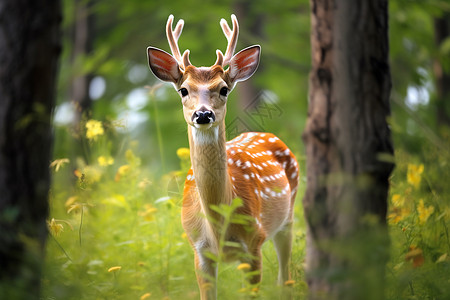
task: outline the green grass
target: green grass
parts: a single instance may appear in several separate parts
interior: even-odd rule
[[[107,133],[102,133],[84,142],[91,156],[89,166],[81,159],[62,163],[58,171],[54,170],[54,179],[50,199],[51,210],[49,221],[56,219],[49,225],[51,234],[47,244],[47,255],[43,280],[44,291],[42,299],[141,299],[198,299],[199,295],[194,270],[194,254],[183,232],[180,220],[181,198],[185,174],[190,166],[186,158],[179,161],[180,169],[161,175],[145,167],[133,152],[135,145],[131,142],[111,160]],[[305,254],[305,226],[302,215],[301,196],[304,190],[300,190],[295,209],[295,223],[292,268],[292,275],[295,282],[293,289],[296,299],[303,298],[306,292],[302,264]],[[219,263],[218,292],[221,299],[247,299],[252,290],[243,289],[244,271],[237,270],[238,262],[229,264]],[[278,263],[272,243],[268,241],[263,248],[263,280],[258,294],[260,299],[277,299],[280,291],[276,284]],[[100,156],[107,158],[98,160]]]
[[[135,153],[137,146],[135,142],[115,141],[122,146],[113,148],[110,128],[105,127],[105,132],[83,141],[88,159],[61,160],[57,172],[55,164],[50,200],[49,237],[43,280],[43,299],[198,299],[199,295],[194,271],[193,252],[183,232],[180,221],[181,193],[189,162],[187,157],[178,160],[179,169],[162,174],[148,168]],[[449,235],[450,207],[448,199],[449,165],[450,161],[448,152],[435,150],[430,146],[421,156],[413,156],[399,149],[396,154],[397,166],[391,179],[390,208],[388,217],[391,239],[391,255],[387,270],[387,299],[450,299],[450,244]],[[294,299],[305,299],[307,291],[303,266],[305,255],[305,225],[301,203],[306,183],[303,175],[295,207],[294,239],[291,268]],[[237,269],[237,263],[219,263],[218,292],[221,299],[247,299],[252,292],[243,285],[244,273]],[[278,266],[275,251],[270,241],[263,246],[263,279],[256,299],[279,299],[280,289],[276,284]],[[304,157],[297,154],[301,166],[305,165]],[[420,164],[425,165],[420,173]]]

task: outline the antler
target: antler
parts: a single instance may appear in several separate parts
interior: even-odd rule
[[[189,50],[185,50],[182,56],[178,46],[178,40],[181,34],[184,24],[184,20],[180,19],[177,24],[173,32],[172,27],[174,16],[170,15],[167,22],[166,29],[167,38],[171,49],[172,54],[175,59],[180,67],[184,69],[191,64],[189,60]]]
[[[220,50],[216,50],[217,56],[216,65],[226,66],[230,61],[233,56],[236,47],[239,31],[239,27],[238,22],[236,16],[232,13],[231,17],[233,25],[233,30],[230,29],[226,20],[221,18],[220,24],[225,35],[227,39],[228,43],[225,54],[224,56]]]

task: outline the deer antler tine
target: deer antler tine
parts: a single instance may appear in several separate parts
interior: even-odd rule
[[[180,19],[177,24],[174,31],[172,32],[174,32],[174,36],[177,41],[178,41],[179,38],[182,32],[182,31],[184,24],[184,20],[182,19]]]
[[[224,33],[227,38],[227,40],[228,40],[231,33],[231,29],[230,29],[226,20],[222,18],[220,22],[220,24]]]
[[[189,59],[190,50],[189,52],[189,50],[185,50],[182,57],[183,61],[184,68],[188,67],[187,66],[191,65],[191,63]]]
[[[220,22],[220,24],[228,42],[227,48],[224,57],[223,62],[223,66],[227,65],[230,61],[234,53],[236,47],[239,31],[239,27],[238,22],[236,16],[232,13],[231,17],[233,25],[233,29],[231,30],[226,20],[222,19]]]
[[[175,31],[172,30],[172,26],[174,18],[174,16],[170,15],[167,22],[166,29],[167,38],[171,49],[172,54],[175,59],[179,65],[183,68],[184,68],[183,61],[178,45],[178,39],[180,35],[184,24],[184,20],[180,20],[177,24]]]
[[[222,66],[223,64],[223,54],[220,50],[216,50],[217,58],[216,63],[215,61],[214,65],[218,65]]]

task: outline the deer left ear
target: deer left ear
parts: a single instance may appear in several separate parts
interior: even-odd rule
[[[259,64],[260,54],[260,45],[254,45],[242,50],[236,54],[232,57],[229,64],[229,68],[227,71],[233,83],[245,80],[252,76],[257,69]]]
[[[157,48],[152,47],[148,47],[147,50],[149,67],[156,77],[163,81],[169,82],[176,83],[182,75],[178,64],[174,57],[164,51]]]

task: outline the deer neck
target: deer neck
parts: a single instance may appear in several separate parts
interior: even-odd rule
[[[227,169],[226,141],[225,132],[225,126],[224,122],[218,126],[212,127],[206,130],[199,129],[189,126],[188,130],[191,155],[191,162],[194,173],[195,180],[200,197],[201,205],[204,213],[209,217],[218,218],[217,214],[211,209],[211,205],[230,204],[232,191],[230,180]]]

